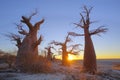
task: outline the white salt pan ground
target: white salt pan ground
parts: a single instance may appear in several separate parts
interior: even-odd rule
[[[53,66],[55,70],[53,73],[46,73],[48,74],[44,73],[35,74],[15,73],[0,73],[0,80],[120,80],[120,70],[116,70],[112,67],[116,65],[116,64],[120,64],[120,60],[98,60],[98,71],[96,75],[91,75],[87,73],[84,73],[80,72],[81,66],[82,65],[82,61],[76,61],[78,62],[74,64],[76,65],[72,65],[69,67],[64,67],[60,65],[61,64],[57,62],[56,64],[56,61],[53,65]]]

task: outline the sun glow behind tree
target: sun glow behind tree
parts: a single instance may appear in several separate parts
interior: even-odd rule
[[[68,60],[71,60],[69,61],[74,60],[79,60],[83,59],[83,57],[82,59],[83,55],[78,55],[68,54]],[[56,55],[55,58],[58,59],[62,60],[62,56],[60,55]]]
[[[71,60],[75,59],[71,54],[68,54],[68,60]]]

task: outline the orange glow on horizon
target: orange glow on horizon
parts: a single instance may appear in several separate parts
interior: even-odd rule
[[[118,51],[113,51],[109,52],[104,50],[105,51],[99,51],[96,53],[97,59],[120,59],[120,52]]]
[[[78,55],[68,54],[68,60],[78,60],[82,59],[82,56]],[[62,55],[58,55],[57,57],[56,55],[56,59],[58,59],[62,60]]]
[[[104,54],[98,54],[97,52],[96,57],[98,59],[120,59],[120,54],[117,53],[115,54],[116,53],[112,54],[108,53]],[[69,54],[68,57],[69,55],[68,60],[83,60],[83,54],[79,55],[75,55]],[[62,55],[58,55],[57,57],[56,55],[56,59],[58,59],[62,60]]]

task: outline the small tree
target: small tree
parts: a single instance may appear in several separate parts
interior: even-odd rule
[[[52,61],[53,58],[52,57],[53,53],[52,53],[51,49],[54,49],[54,47],[50,46],[44,48],[47,50],[47,59]]]
[[[85,41],[84,54],[83,67],[83,71],[88,72],[93,74],[97,71],[96,56],[93,44],[91,37],[93,35],[97,35],[95,34],[99,35],[99,33],[103,33],[107,31],[107,28],[103,28],[103,26],[100,27],[94,30],[89,30],[90,26],[90,24],[94,23],[90,20],[90,15],[92,8],[91,6],[91,8],[87,8],[85,5],[83,8],[83,10],[84,8],[83,13],[80,13],[81,19],[79,23],[74,23],[77,27],[82,28],[84,30],[84,34],[78,34],[74,32],[70,32],[69,34],[73,36],[85,36]]]
[[[16,65],[18,69],[23,70],[25,66],[23,65],[31,66],[31,64],[36,62],[38,58],[38,46],[42,41],[42,36],[39,37],[39,39],[37,39],[37,32],[40,28],[40,26],[44,21],[44,19],[41,20],[37,22],[33,25],[30,21],[33,16],[37,14],[37,12],[34,13],[28,17],[22,16],[22,19],[20,24],[18,25],[17,23],[16,26],[17,26],[19,31],[18,30],[19,34],[24,35],[24,36],[23,40],[20,35],[18,35],[11,33],[8,35],[7,35],[11,40],[16,41],[17,44],[16,45],[18,48],[17,58],[16,61]],[[22,23],[26,25],[27,25],[27,26],[29,30],[30,31],[25,31],[27,30],[23,29],[23,27]]]
[[[67,64],[68,66],[68,60],[67,62],[68,56],[67,47],[67,43],[71,41],[71,38],[70,40],[69,36],[68,34],[64,42],[62,43],[63,42],[52,41],[51,44],[59,45],[63,48],[61,48],[62,50],[62,64],[66,66]]]
[[[64,42],[62,42],[52,41],[50,44],[60,45],[62,50],[62,63],[64,66],[68,66],[69,65],[68,58],[68,54],[74,54],[74,52],[75,54],[74,49],[79,46],[79,44],[69,46],[72,48],[68,51],[67,50],[68,46],[67,48],[67,43],[72,41],[70,37],[69,38],[69,33],[66,37]],[[77,52],[76,51],[76,53],[77,53]]]

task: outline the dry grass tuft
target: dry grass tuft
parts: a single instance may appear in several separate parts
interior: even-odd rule
[[[22,72],[35,73],[46,73],[51,72],[51,62],[49,61],[45,58],[41,56],[39,56],[39,58],[35,63],[31,63],[25,64],[22,66]]]

